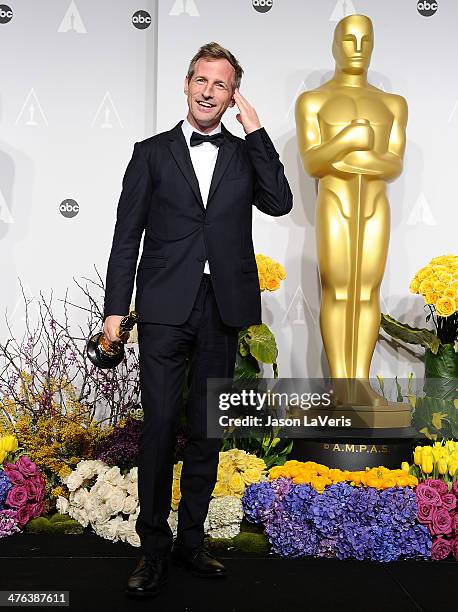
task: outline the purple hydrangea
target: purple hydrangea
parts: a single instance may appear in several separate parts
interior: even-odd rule
[[[289,478],[282,478],[271,481],[255,484],[247,487],[242,503],[248,520],[264,524],[265,532],[274,552],[281,556],[294,557],[310,555],[343,559],[372,560],[386,563],[401,558],[431,558],[431,537],[427,528],[416,521],[417,505],[415,493],[409,488],[394,487],[381,491],[368,487],[355,487],[343,482],[330,485],[321,495],[308,485],[295,485]]]
[[[12,484],[7,474],[4,470],[0,470],[0,508],[3,508],[8,492],[12,486]]]
[[[9,536],[20,531],[20,529],[18,526],[16,517],[17,517],[16,511],[11,509],[4,509],[0,511],[0,538]]]
[[[276,496],[270,482],[261,482],[253,484],[246,488],[242,501],[242,506],[246,517],[250,522],[257,523],[262,523],[267,514],[271,509]]]
[[[315,555],[317,551],[318,541],[317,533],[310,524],[306,521],[293,517],[286,512],[276,515],[274,519],[266,522],[265,527],[265,532],[272,547],[272,551],[277,554],[284,557],[298,557]]]

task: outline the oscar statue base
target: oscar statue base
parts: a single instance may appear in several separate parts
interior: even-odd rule
[[[410,461],[414,439],[418,437],[418,433],[411,425],[411,405],[400,403],[388,403],[384,406],[362,406],[335,408],[328,412],[329,419],[336,419],[337,427],[310,426],[301,429],[301,438],[294,438],[292,451],[288,458],[300,461],[314,461],[330,467],[345,470],[363,470],[367,467],[384,466],[391,469],[400,469],[402,461]],[[314,423],[319,415],[323,416],[323,411],[311,410],[306,412],[308,423]],[[351,426],[339,426],[350,419]]]

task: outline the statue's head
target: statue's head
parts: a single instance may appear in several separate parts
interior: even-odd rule
[[[345,17],[339,21],[335,29],[332,52],[338,68],[344,72],[357,75],[366,72],[369,66],[373,47],[374,40],[373,27],[370,18],[364,15],[353,14]]]

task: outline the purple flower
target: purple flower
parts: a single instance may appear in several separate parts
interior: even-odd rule
[[[7,474],[4,470],[0,470],[0,509],[4,506],[7,495],[12,486],[12,484]]]
[[[271,509],[275,498],[275,493],[270,482],[260,482],[248,486],[245,490],[242,500],[242,506],[247,519],[251,522],[258,523],[263,522]]]
[[[315,530],[305,521],[291,517],[287,512],[276,514],[275,518],[268,521],[265,526],[265,532],[268,539],[272,546],[272,551],[277,554],[284,557],[298,557],[315,555],[317,551],[318,538]]]
[[[5,509],[0,511],[0,538],[9,536],[20,531],[20,529],[17,523],[17,514],[15,510]]]
[[[447,493],[442,495],[441,496],[442,504],[443,506],[446,510],[450,511],[454,510],[457,504],[456,496],[452,493]]]
[[[441,496],[447,493],[448,493],[448,485],[443,480],[437,479],[425,479],[424,484],[429,486],[435,489],[439,494]]]

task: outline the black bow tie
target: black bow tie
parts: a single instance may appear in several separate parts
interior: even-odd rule
[[[193,131],[190,141],[190,146],[192,147],[200,144],[205,142],[209,142],[214,145],[218,147],[222,145],[224,140],[224,136],[222,132],[217,133],[212,135],[206,135]]]

